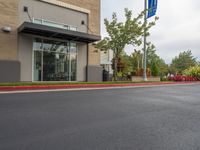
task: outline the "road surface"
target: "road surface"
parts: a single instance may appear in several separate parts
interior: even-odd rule
[[[180,86],[167,86],[139,88],[119,89],[78,91],[39,93],[11,94],[0,94],[0,150],[200,150],[200,85],[182,85]]]

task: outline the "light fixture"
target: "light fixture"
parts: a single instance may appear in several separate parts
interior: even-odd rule
[[[26,6],[24,6],[23,9],[24,12],[28,12],[28,7]]]
[[[30,15],[29,11],[29,7],[27,6],[23,6],[23,12],[27,13],[27,14],[29,18],[31,23],[33,21]]]
[[[85,25],[85,21],[83,19],[81,22],[82,25]]]
[[[10,26],[4,26],[4,28],[3,26],[1,30],[4,32],[9,33],[10,33],[12,29],[11,28]]]

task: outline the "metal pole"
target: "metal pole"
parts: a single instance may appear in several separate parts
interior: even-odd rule
[[[143,70],[144,68],[143,75],[143,80],[146,81],[147,81],[147,72],[146,74],[147,66],[147,59],[146,44],[146,31],[147,17],[147,12],[146,14],[147,10],[146,12],[147,8],[147,0],[144,0],[144,12],[145,10],[144,21],[145,26],[144,33],[144,55],[143,62],[144,60],[143,65]]]

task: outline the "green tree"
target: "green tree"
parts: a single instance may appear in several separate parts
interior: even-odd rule
[[[162,58],[159,58],[157,62],[159,70],[159,75],[162,77],[166,76],[169,72],[169,67]]]
[[[152,61],[151,68],[151,72],[152,76],[158,76],[159,75],[159,71],[158,64],[154,61],[153,63]]]
[[[143,55],[141,51],[140,50],[136,50],[136,48],[133,53],[131,55],[132,65],[133,71],[135,71],[140,69],[144,66],[142,66],[143,64],[142,60],[143,62]]]
[[[131,10],[125,9],[125,22],[120,22],[118,21],[116,13],[113,13],[111,22],[107,19],[104,19],[104,23],[106,27],[106,30],[108,34],[108,37],[106,37],[96,45],[96,49],[97,48],[104,51],[108,51],[109,49],[113,50],[114,54],[114,78],[116,81],[117,73],[117,62],[121,56],[124,50],[125,46],[130,44],[136,46],[137,46],[141,45],[142,41],[142,36],[143,36],[145,32],[147,37],[149,34],[149,30],[154,24],[155,26],[155,21],[154,21],[147,23],[148,24],[142,23],[145,12],[141,12],[138,16],[134,18],[132,17],[133,15]],[[155,17],[155,20],[159,18]]]
[[[162,77],[163,76],[165,76],[168,72],[168,66],[163,59],[159,57],[156,53],[156,48],[151,42],[147,43],[147,68],[150,68],[151,72],[153,76],[158,76],[158,75]],[[134,51],[131,56],[132,64],[133,68],[133,72],[135,72],[140,69],[143,68],[143,55],[142,51],[138,50],[134,50]]]
[[[122,55],[121,59],[122,57],[122,62],[124,65],[123,71],[122,72],[124,77],[126,77],[126,76],[131,74],[132,71],[133,73],[133,66],[132,65],[131,56],[129,56],[126,54]]]
[[[151,69],[151,72],[153,76],[158,76],[158,75],[162,77],[163,76],[165,76],[168,72],[168,66],[163,59],[159,57],[156,53],[156,47],[151,43],[147,43],[147,67]]]
[[[192,54],[191,50],[189,50],[187,51],[182,52],[178,55],[180,56],[177,56],[173,59],[171,64],[170,67],[170,72],[176,74],[182,74],[184,70],[185,70],[193,66],[196,66],[197,65],[197,61]]]
[[[184,70],[183,74],[188,76],[192,76],[198,78],[196,79],[200,80],[200,66],[196,65],[198,66],[194,66],[189,68],[185,70]]]

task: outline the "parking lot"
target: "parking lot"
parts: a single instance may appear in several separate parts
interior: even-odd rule
[[[68,150],[196,150],[200,149],[200,85],[171,85],[167,86],[131,88],[100,90],[71,91],[36,93],[14,94],[4,94],[0,95],[0,149],[3,150]]]

